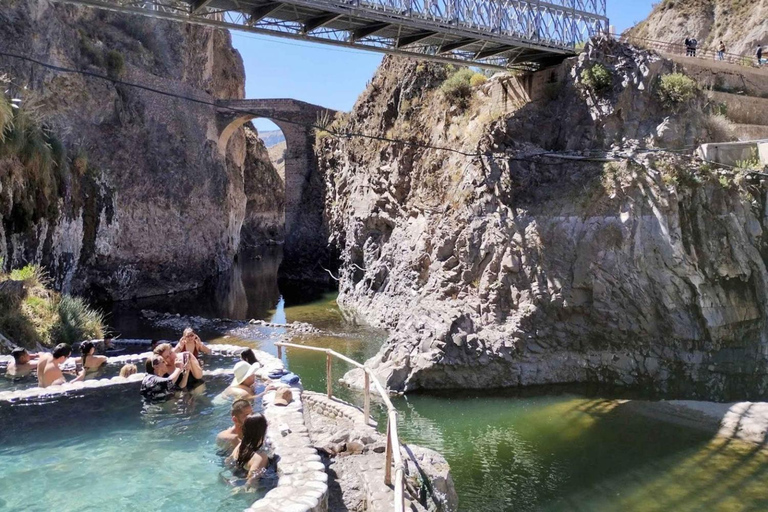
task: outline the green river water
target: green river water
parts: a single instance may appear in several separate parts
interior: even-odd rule
[[[758,448],[733,440],[722,440],[698,430],[659,421],[639,412],[624,400],[588,393],[576,388],[560,387],[517,391],[492,390],[409,395],[392,400],[400,412],[398,427],[402,440],[439,450],[450,464],[462,511],[579,511],[588,512],[611,511],[768,511],[768,455]],[[309,322],[333,334],[298,338],[294,342],[332,348],[361,362],[376,353],[387,334],[345,322],[335,302],[335,294],[303,286],[278,286],[274,274],[277,265],[270,256],[243,264],[230,281],[205,298],[141,303],[141,307],[214,316]],[[325,355],[290,349],[284,355],[290,369],[300,375],[307,389],[325,390]],[[128,337],[164,334],[143,324],[124,304],[112,312],[112,323]],[[234,342],[274,352],[271,342],[219,337],[209,332],[208,341]],[[361,395],[335,384],[334,393],[361,405]],[[334,361],[334,381],[348,368]],[[380,407],[373,408],[381,426],[385,420]]]

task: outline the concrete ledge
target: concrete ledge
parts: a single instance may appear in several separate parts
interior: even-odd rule
[[[707,161],[726,165],[735,166],[740,161],[750,160],[757,157],[762,165],[768,165],[768,140],[750,141],[737,142],[704,144],[697,149],[697,155]]]

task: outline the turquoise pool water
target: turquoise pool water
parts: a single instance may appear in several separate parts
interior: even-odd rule
[[[207,381],[205,394],[198,396],[187,395],[177,400],[159,405],[144,405],[139,395],[138,384],[115,386],[80,396],[76,395],[58,399],[58,403],[0,406],[0,510],[17,511],[99,511],[114,510],[135,511],[160,510],[169,512],[199,510],[226,512],[242,511],[259,497],[253,493],[236,493],[223,481],[229,474],[215,448],[215,435],[230,424],[228,405],[213,405],[212,398],[227,386],[229,378]]]

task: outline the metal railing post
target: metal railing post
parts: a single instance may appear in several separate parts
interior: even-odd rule
[[[282,346],[278,345],[277,348],[277,358],[280,360],[282,360]]]
[[[386,454],[385,459],[385,485],[390,486],[392,483],[392,454],[391,423],[390,419],[388,414],[387,427]]]
[[[370,410],[370,379],[367,369],[364,372],[364,410],[365,424],[367,425],[369,424]]]
[[[330,352],[326,352],[326,376],[327,392],[327,396],[329,399],[332,398],[332,357]]]

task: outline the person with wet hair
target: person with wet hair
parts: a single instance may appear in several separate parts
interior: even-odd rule
[[[80,344],[81,356],[80,361],[86,372],[97,372],[107,361],[107,357],[102,355],[95,355],[96,345],[91,341],[84,341]]]
[[[155,355],[160,355],[164,360],[168,369],[171,370],[177,366],[181,361],[182,365],[188,359],[189,377],[188,383],[185,387],[192,389],[204,383],[203,376],[203,371],[197,358],[192,354],[188,352],[178,353],[174,351],[172,346],[168,343],[161,343],[155,347],[153,351]]]
[[[246,487],[254,486],[263,473],[269,461],[270,451],[266,436],[268,424],[266,418],[259,412],[246,417],[242,427],[242,439],[233,452],[229,460],[234,466],[236,471],[240,471],[247,474]]]
[[[38,361],[32,359],[38,357],[29,353],[26,349],[19,347],[12,349],[11,353],[13,360],[8,365],[6,371],[6,376],[12,378],[20,378],[29,375],[36,368]]]
[[[258,361],[252,349],[249,348],[245,350],[240,354],[242,360],[252,365],[258,363]]]
[[[176,391],[180,391],[186,387],[189,374],[189,369],[188,362],[184,364],[179,364],[171,370],[167,365],[164,358],[156,354],[152,354],[145,362],[146,375],[142,381],[140,392],[145,399],[152,402],[163,401],[173,396]]]
[[[178,353],[181,352],[189,352],[197,359],[199,359],[201,354],[210,354],[212,353],[211,349],[204,344],[200,338],[191,327],[187,327],[183,332],[183,334],[173,351]]]
[[[64,363],[71,353],[71,348],[69,344],[61,343],[56,346],[51,354],[46,357],[41,357],[38,366],[38,382],[41,387],[47,387],[67,383],[66,379],[59,366]],[[86,371],[84,367],[72,382],[84,380]]]
[[[219,433],[216,438],[216,443],[219,448],[229,453],[237,446],[242,439],[243,435],[242,431],[244,422],[247,417],[253,413],[253,409],[251,401],[246,399],[237,399],[232,403],[231,410],[231,417],[233,425]]]

